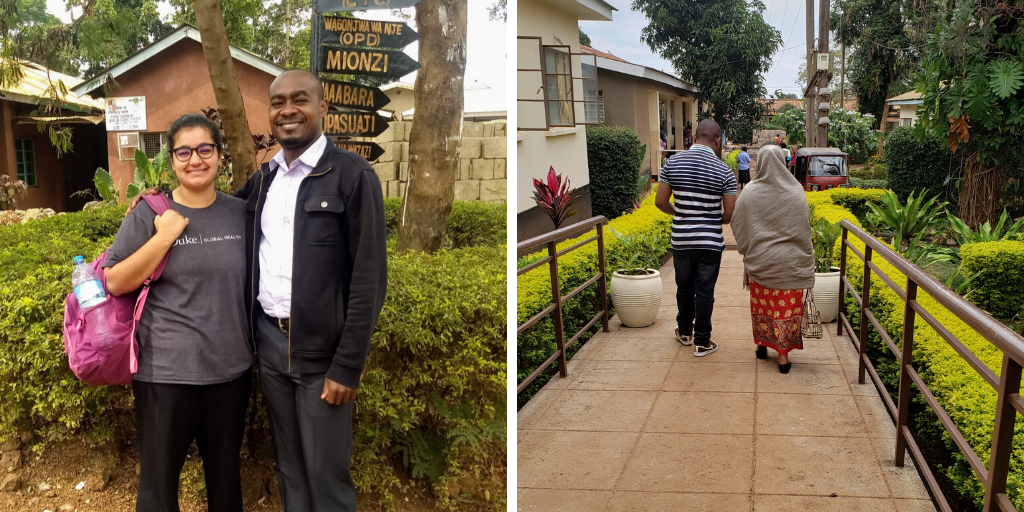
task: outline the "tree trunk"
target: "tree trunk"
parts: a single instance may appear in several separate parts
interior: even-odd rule
[[[1002,174],[998,167],[983,168],[978,159],[978,151],[968,157],[965,163],[958,199],[958,217],[973,229],[986,222],[996,222],[1001,212],[999,208],[1001,190],[1004,182]]]
[[[205,57],[208,67],[229,150],[232,158],[232,188],[236,190],[242,187],[248,178],[255,170],[255,152],[251,133],[246,116],[243,101],[237,81],[233,60],[231,56],[219,0],[193,0],[197,27],[200,33]]]
[[[419,57],[421,65],[415,83],[415,114],[410,134],[408,182],[402,208],[399,215],[398,250],[416,250],[431,253],[441,248],[445,238],[447,221],[454,197],[454,186],[459,169],[459,157],[462,139],[461,129],[464,112],[464,77],[466,62],[467,0],[425,0],[416,7],[416,21],[420,36]]]

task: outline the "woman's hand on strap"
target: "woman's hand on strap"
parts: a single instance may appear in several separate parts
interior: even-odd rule
[[[155,195],[162,192],[161,188],[153,187],[144,190],[134,197],[129,205],[127,210],[125,214],[126,217],[138,204],[142,200],[142,196],[149,195]]]

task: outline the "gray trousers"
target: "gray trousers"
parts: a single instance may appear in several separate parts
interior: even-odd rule
[[[353,448],[351,426],[353,402],[335,406],[321,399],[326,374],[287,373],[288,337],[260,311],[257,311],[257,333],[261,384],[268,411],[274,442],[277,476],[285,512],[356,512],[356,494],[350,472],[350,462]]]

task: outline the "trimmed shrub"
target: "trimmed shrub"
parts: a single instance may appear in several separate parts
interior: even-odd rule
[[[938,194],[941,201],[954,202],[955,196],[949,193],[950,189],[952,167],[951,155],[938,139],[928,136],[922,141],[915,136],[912,127],[897,127],[887,134],[884,145],[884,157],[887,168],[887,178],[889,187],[904,203],[912,191],[926,190],[929,197]]]
[[[995,391],[926,322],[919,321],[915,323],[914,360],[920,375],[983,462],[987,465],[990,453],[996,401]],[[920,289],[917,301],[987,366],[999,375],[1002,359],[1002,353],[975,331]],[[903,327],[904,302],[877,276],[871,280],[871,309],[883,327],[899,346]],[[984,489],[968,464],[948,435],[941,435],[955,463],[942,469],[960,493],[980,506],[984,495]],[[1024,419],[1018,416],[1008,483],[1008,496],[1018,509],[1024,505]],[[877,334],[868,339],[868,351],[881,355],[876,366],[883,381],[893,387],[897,381],[899,369],[888,348]],[[864,265],[857,257],[847,257],[848,278],[858,289],[863,280]],[[901,287],[905,287],[906,277],[881,258],[873,258],[880,270]],[[929,412],[917,417],[922,429],[928,432],[943,432],[943,428]],[[854,237],[850,242],[863,253],[865,245]],[[815,209],[815,215],[831,210],[820,206]],[[934,424],[927,424],[930,416]],[[815,197],[820,203],[824,197]]]
[[[517,337],[517,381],[522,381],[556,350],[553,319],[550,315]],[[660,233],[660,245],[653,251],[658,258],[667,251],[670,245],[671,217],[657,209],[655,203],[656,190],[643,201],[640,209],[609,222],[610,227],[623,234],[640,233]],[[519,276],[516,282],[517,290],[517,326],[522,324],[548,306],[551,302],[551,289],[549,268],[545,265]],[[558,258],[560,284],[563,295],[582,284],[598,272],[599,264],[596,241]],[[583,327],[598,311],[598,285],[594,284],[567,302],[563,308],[563,323],[567,338]],[[605,242],[606,257],[620,249],[616,238],[606,231]],[[589,232],[558,244],[559,249],[567,248],[592,236]],[[616,269],[607,268],[608,277]]]
[[[1024,242],[1014,241],[993,242],[966,244],[960,249],[965,275],[974,276],[969,287],[969,299],[981,308],[1004,322],[1012,321],[1022,310],[1024,301]]]
[[[638,192],[637,187],[639,173],[646,154],[646,148],[632,128],[624,126],[588,126],[586,131],[587,137],[587,155],[593,216],[602,215],[609,219],[614,219],[631,209]]]
[[[839,188],[833,190],[831,197],[834,204],[844,207],[851,212],[859,219],[863,219],[865,215],[871,211],[867,205],[869,203],[873,203],[877,205],[882,205],[881,199],[884,189]]]
[[[416,252],[389,254],[388,292],[365,371],[353,420],[354,450],[353,474],[358,491],[386,505],[404,484],[402,475],[411,474],[420,485],[431,487],[444,508],[457,509],[460,502],[496,510],[505,509],[506,409],[506,246],[460,248],[429,255]],[[77,380],[68,368],[62,338],[64,298],[70,289],[71,257],[79,253],[92,260],[110,244],[124,211],[120,208],[105,208],[0,228],[4,248],[0,256],[0,348],[0,387],[4,400],[0,412],[0,440],[22,430],[33,431],[43,444],[80,433],[104,447],[134,445],[134,424],[130,389],[122,386],[90,387]],[[247,426],[256,439],[269,439],[265,421]],[[459,489],[473,497],[450,495],[448,488]],[[497,223],[494,219],[476,219],[482,226]],[[499,220],[503,223],[506,215],[502,207]]]
[[[448,221],[445,247],[450,248],[460,248],[478,246],[488,246],[495,247],[507,243],[506,205],[485,203],[473,201],[454,201]],[[398,235],[398,218],[403,200],[399,198],[385,198],[384,203],[386,224],[389,237]]]
[[[851,169],[849,172],[850,177],[855,177],[864,180],[886,180],[887,172],[885,165],[882,163],[878,163],[873,165],[869,165],[867,169]],[[872,158],[876,158],[874,155]]]
[[[887,180],[883,179],[878,180],[872,179],[862,179],[851,176],[849,179],[851,187],[862,189],[889,189]]]

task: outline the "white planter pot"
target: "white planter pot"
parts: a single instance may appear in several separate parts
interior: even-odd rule
[[[840,273],[837,268],[832,267],[833,271],[825,273],[815,273],[815,282],[813,290],[814,303],[821,317],[822,323],[828,323],[836,320],[838,313],[838,302],[840,293]]]
[[[622,324],[631,327],[645,327],[653,324],[660,308],[663,290],[663,285],[660,272],[655,269],[648,269],[648,275],[625,275],[616,270],[613,274],[609,291],[616,313],[619,317]]]

